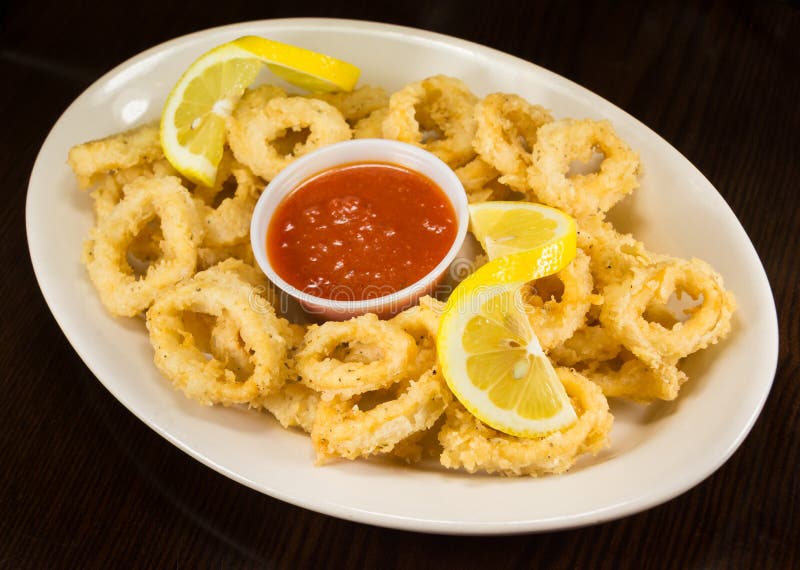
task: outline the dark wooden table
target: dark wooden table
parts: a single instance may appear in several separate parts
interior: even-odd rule
[[[768,2],[748,7],[690,2],[647,6],[633,0],[610,8],[521,1],[483,3],[478,11],[451,0],[415,7],[402,2],[310,1],[295,4],[241,1],[173,3],[147,0],[124,3],[5,2],[0,10],[0,142],[0,187],[7,200],[0,212],[0,297],[3,301],[0,353],[0,568],[85,567],[551,567],[555,568],[636,567],[799,567],[800,499],[798,484],[800,425],[800,262],[800,186],[800,13],[792,3]],[[486,44],[542,65],[597,92],[659,132],[707,176],[736,212],[762,259],[772,285],[780,319],[781,351],[775,383],[762,415],[744,444],[720,470],[690,491],[662,506],[615,522],[572,531],[512,537],[456,538],[386,530],[338,520],[278,502],[224,478],[176,449],[135,418],[105,390],[76,355],[50,315],[35,282],[26,248],[24,210],[27,181],[39,146],[63,109],[100,74],[140,51],[175,36],[224,23],[291,16],[331,16],[388,22],[428,29]]]

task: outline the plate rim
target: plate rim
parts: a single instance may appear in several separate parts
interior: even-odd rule
[[[395,529],[441,534],[470,535],[516,534],[582,527],[616,519],[640,512],[666,502],[696,486],[713,474],[732,456],[750,432],[761,412],[771,389],[777,367],[779,352],[779,331],[774,297],[765,269],[752,241],[736,215],[716,188],[691,161],[656,132],[623,109],[579,84],[532,62],[485,45],[440,33],[406,26],[361,20],[333,18],[281,18],[241,22],[204,29],[167,40],[134,55],[106,72],[77,96],[58,118],[41,145],[32,169],[27,190],[25,211],[27,244],[36,279],[49,310],[74,350],[104,388],[110,392],[130,413],[183,452],[232,480],[284,502],[341,519]],[[262,27],[319,27],[341,31],[346,28],[378,35],[398,34],[422,43],[433,42],[470,51],[483,52],[545,74],[557,83],[564,84],[584,97],[601,101],[679,158],[714,191],[715,197],[725,208],[745,237],[760,268],[759,281],[768,288],[771,310],[766,323],[774,349],[766,368],[771,370],[769,378],[737,435],[714,461],[706,463],[703,468],[674,482],[669,488],[595,511],[555,518],[505,522],[487,522],[465,521],[457,523],[378,513],[305,500],[302,496],[273,489],[269,492],[250,479],[215,462],[198,450],[185,443],[151,419],[136,412],[127,400],[97,374],[91,358],[78,347],[63,323],[63,315],[58,314],[51,295],[43,284],[41,261],[34,253],[36,237],[33,231],[32,188],[42,167],[43,152],[60,124],[84,96],[95,91],[121,72],[158,53],[217,33]]]

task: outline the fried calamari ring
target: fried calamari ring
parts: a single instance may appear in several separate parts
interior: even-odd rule
[[[359,410],[360,395],[349,399],[336,398],[329,401],[322,400],[317,408],[311,436],[317,455],[317,463],[323,463],[335,457],[350,459],[389,452],[399,443],[412,435],[430,429],[452,400],[452,395],[438,370],[435,366],[417,379],[398,383],[399,393],[394,394],[392,399],[367,410]]]
[[[521,438],[504,434],[485,425],[467,411],[457,401],[450,405],[446,412],[446,421],[439,434],[439,440],[443,448],[440,460],[445,467],[453,469],[462,468],[471,473],[478,471],[514,476],[526,475],[533,476],[561,473],[572,467],[579,455],[588,452],[595,454],[608,445],[608,436],[613,423],[613,417],[609,411],[608,404],[599,387],[575,371],[565,368],[557,368],[556,372],[564,385],[578,416],[577,422],[566,428],[537,438]]]
[[[230,153],[224,152],[218,171],[217,180],[213,188],[197,187],[193,193],[199,198],[198,205],[205,229],[203,247],[217,248],[231,246],[249,241],[250,222],[258,198],[263,188],[263,183],[245,166],[236,161]],[[232,196],[225,197],[219,202],[219,198],[231,185],[235,188]]]
[[[503,174],[499,181],[523,192],[529,188],[527,171],[531,163],[531,152],[536,142],[538,129],[543,125],[553,121],[552,115],[545,108],[530,103],[518,95],[502,93],[493,93],[484,98],[475,106],[475,114],[477,125],[473,146],[480,158]]]
[[[417,346],[416,358],[413,366],[409,368],[407,373],[408,377],[418,377],[435,366],[437,361],[436,356],[436,340],[440,318],[444,308],[444,304],[434,298],[427,296],[421,299],[419,305],[410,308],[400,313],[391,319],[389,323],[402,330],[414,339]]]
[[[261,397],[256,401],[257,405],[272,414],[285,429],[297,427],[310,434],[313,427],[320,399],[320,393],[313,390],[300,382],[294,381],[287,381],[278,391]]]
[[[543,125],[537,132],[537,140],[532,153],[532,164],[528,172],[529,184],[540,200],[545,204],[559,208],[578,218],[607,210],[624,197],[638,187],[639,156],[617,136],[610,122],[606,121],[578,120],[567,119]],[[589,162],[597,148],[605,156],[597,172],[581,175],[568,176],[573,161]]]
[[[103,173],[95,176],[97,183],[90,192],[96,221],[101,220],[118,204],[125,194],[127,186],[132,182],[139,179],[149,179],[167,176],[178,176],[177,172],[166,159],[162,158],[153,162],[140,164],[114,172]],[[163,239],[160,224],[153,220],[145,226],[133,240],[128,248],[128,252],[132,257],[132,262],[144,266],[158,259],[161,255],[161,243]]]
[[[247,166],[255,174],[268,181],[275,177],[279,172],[295,159],[321,146],[351,139],[350,128],[338,110],[324,101],[300,97],[283,97],[273,90],[261,89],[253,90],[245,95],[228,120],[228,142],[237,160]],[[305,142],[298,142],[286,153],[280,152],[274,143],[286,135],[288,131],[299,132],[308,129],[309,133]]]
[[[211,352],[221,360],[228,360],[237,364],[240,369],[248,369],[249,354],[233,321],[226,319],[219,319],[211,327],[209,344]],[[287,346],[287,354],[281,366],[281,375],[286,379],[296,380],[296,372],[294,368],[293,357],[294,352],[302,341],[305,330],[305,326],[289,323],[285,318],[277,318],[277,329]],[[264,311],[264,307],[253,301],[253,293],[260,295],[261,290],[256,286],[250,291],[251,307],[257,312]],[[236,276],[243,280],[242,273],[236,273]],[[211,271],[217,271],[216,267]],[[221,283],[218,279],[215,283]],[[262,302],[267,300],[263,297]]]
[[[383,137],[405,142],[419,146],[433,153],[453,168],[464,164],[473,158],[475,153],[472,144],[476,128],[474,109],[477,98],[460,79],[438,75],[408,85],[393,94],[390,98],[388,115],[383,123]]]
[[[232,114],[226,121],[226,126],[229,132],[233,122],[242,117],[246,117],[258,115],[271,100],[279,98],[286,98],[287,94],[285,90],[277,86],[267,84],[247,89],[236,105]],[[228,141],[229,146],[231,141]]]
[[[237,380],[242,380],[251,377],[255,370],[252,360],[252,356],[241,337],[237,324],[233,319],[223,318],[215,318],[209,315],[199,314],[200,318],[205,318],[208,338],[207,347],[207,352],[228,370],[233,372]],[[279,319],[281,335],[289,344],[296,335],[290,324],[283,319]],[[195,343],[201,351],[204,351],[204,334],[200,328],[193,329],[187,326],[187,330],[193,334]],[[281,364],[280,374],[288,376],[289,359],[287,357]],[[192,315],[196,320],[198,313],[184,313],[183,320],[187,325],[187,316]],[[224,267],[216,267],[213,271],[220,272],[220,277],[224,277]],[[253,307],[258,311],[258,303],[252,303]],[[238,276],[242,277],[242,272],[238,272]],[[213,282],[221,283],[218,279]],[[250,295],[251,303],[254,298]]]
[[[233,371],[237,379],[251,377],[255,369],[249,352],[242,340],[236,322],[231,319],[223,318],[213,319],[209,326],[209,353],[227,369]]]
[[[550,351],[548,355],[554,363],[560,366],[573,367],[600,387],[606,397],[622,398],[636,402],[646,404],[658,399],[663,400],[675,399],[682,384],[687,380],[687,376],[674,365],[655,370],[648,366],[629,351],[601,324],[594,323],[576,331],[572,337]]]
[[[657,370],[650,367],[627,350],[623,348],[613,359],[587,362],[583,366],[579,363],[577,367],[585,376],[600,387],[605,396],[622,398],[640,403],[646,404],[658,399],[667,401],[676,399],[682,384],[688,380],[687,375],[674,365],[663,365]]]
[[[195,279],[214,280],[218,278],[223,279],[223,284],[227,283],[228,274],[232,273],[251,288],[251,306],[255,311],[270,312],[275,312],[280,305],[280,292],[266,277],[261,270],[252,264],[236,258],[228,258],[217,263],[196,275]],[[283,335],[292,346],[299,343],[303,336],[297,338],[297,332],[289,329],[297,325],[292,325],[285,319],[279,319],[283,326],[281,330]]]
[[[274,416],[284,428],[298,427],[310,434],[320,397],[320,394],[301,383],[295,367],[295,353],[304,338],[306,326],[289,323],[281,319],[281,333],[287,344],[287,353],[281,365],[280,375],[285,379],[280,388],[258,396],[249,403],[251,407],[266,410]],[[243,355],[247,354],[239,339],[238,331],[232,336],[230,326],[224,326],[231,321],[224,321],[213,329],[211,336],[212,353],[233,355],[234,361],[241,361]]]
[[[478,157],[458,168],[454,171],[466,191],[469,203],[476,203],[491,200],[512,200],[519,197],[518,191],[500,183],[501,174],[493,167]]]
[[[431,427],[426,430],[417,432],[396,444],[391,452],[391,457],[402,461],[408,464],[417,463],[426,458],[436,458],[437,460],[441,453],[441,447],[438,441],[438,433],[444,424],[445,418],[444,412],[435,423]]]
[[[258,311],[266,313],[275,313],[276,300],[279,295],[274,287],[260,269],[239,259],[228,258],[203,271],[199,272],[193,277],[197,281],[212,282],[224,285],[229,284],[231,276],[235,277],[241,282],[249,287],[252,297],[250,303],[252,309]],[[287,326],[282,327],[282,333],[288,339],[297,340],[296,333],[288,330],[289,323],[284,319],[279,320]]]
[[[329,400],[336,396],[347,398],[364,392],[386,388],[403,378],[407,369],[414,361],[417,349],[413,338],[398,328],[378,319],[375,314],[367,314],[344,322],[329,321],[321,325],[313,325],[309,328],[302,345],[296,356],[297,370],[305,384],[312,389],[323,393],[323,399]],[[372,347],[375,354],[362,361],[343,361],[333,354],[339,346],[359,343]]]
[[[575,367],[581,368],[579,364],[589,362],[597,362],[611,360],[617,357],[623,348],[620,342],[615,338],[601,325],[593,324],[577,329],[572,336],[559,345],[548,351],[548,357],[560,366]]]
[[[436,366],[435,340],[442,304],[426,296],[419,305],[406,310],[384,324],[403,331],[406,337],[416,341],[416,358],[406,366],[402,375],[398,376],[389,389],[389,399],[365,410],[358,405],[376,397],[376,389],[347,398],[339,397],[318,403],[311,433],[319,462],[324,462],[334,457],[354,458],[381,453],[388,453],[414,435],[430,428],[441,415],[451,399],[451,394]],[[363,358],[369,362],[377,356],[356,347],[356,351],[349,351],[343,358],[343,362],[357,363]],[[401,448],[410,453],[410,444]]]
[[[205,283],[215,283],[225,287],[229,284],[231,277],[235,277],[249,287],[249,305],[254,311],[277,316],[276,308],[279,304],[280,293],[259,269],[239,259],[229,258],[195,275],[195,281]],[[243,343],[234,322],[230,320],[219,319],[209,325],[209,350],[221,360],[227,359],[238,364],[241,369],[246,369],[249,355]],[[290,323],[283,317],[276,320],[278,330],[291,351],[295,350],[302,340],[305,332],[305,326]],[[289,377],[288,367],[291,361],[288,353],[282,373]]]
[[[586,217],[578,220],[578,232],[577,239],[579,247],[589,254],[592,274],[596,288],[601,289],[607,285],[620,282],[628,278],[632,269],[638,267],[647,267],[660,260],[664,257],[647,250],[644,245],[629,234],[622,234],[616,231],[611,224],[598,215]]]
[[[419,379],[427,374],[428,378],[422,386],[411,388],[408,381],[401,382],[390,388],[390,399],[383,403],[379,412],[366,411],[361,413],[370,414],[373,419],[377,413],[396,413],[405,409],[407,414],[413,414],[414,418],[408,420],[406,427],[420,424],[420,414],[430,415],[430,404],[416,396],[419,406],[408,408],[409,402],[414,397],[412,392],[434,388],[433,382],[438,373],[435,343],[440,318],[445,304],[427,296],[420,299],[419,305],[406,310],[391,319],[390,324],[398,327],[415,339],[417,346],[417,354],[414,365],[408,368],[406,372],[407,377]],[[433,428],[428,427],[404,437],[403,429],[394,430],[372,438],[372,452],[385,452],[391,448],[391,456],[395,457],[407,462],[415,462],[421,460],[423,455],[438,456],[438,444],[435,433],[430,433]],[[347,406],[342,403],[342,408],[346,410],[348,406],[352,409],[363,403],[360,395],[349,399]],[[376,399],[376,392],[364,394],[368,401]],[[341,431],[334,428],[334,442],[331,448],[336,448],[336,435],[341,435]],[[451,397],[447,388],[444,397],[449,403]],[[325,426],[319,425],[317,431],[323,431]],[[351,357],[358,357],[357,353],[351,352]],[[430,393],[435,396],[439,394],[438,390]],[[396,402],[400,396],[404,401]],[[438,382],[442,382],[441,375]],[[436,420],[435,424],[442,423]]]
[[[600,302],[598,298],[592,294],[593,284],[589,264],[589,257],[579,248],[574,260],[557,274],[536,280],[525,285],[522,290],[522,297],[525,303],[525,312],[543,350],[547,351],[570,338],[576,330],[584,325],[591,304]]]
[[[353,129],[353,139],[376,138],[383,138],[382,124],[388,114],[389,108],[387,107],[376,110],[354,124]]]
[[[98,221],[106,216],[119,202],[123,196],[123,186],[117,182],[112,174],[102,174],[99,178],[97,185],[90,191],[89,195],[92,200],[92,206],[95,217],[95,221]]]
[[[287,343],[283,335],[285,325],[263,301],[256,311],[253,301],[253,286],[245,281],[234,271],[228,271],[223,267],[202,272],[162,293],[147,313],[147,326],[155,353],[154,361],[160,372],[188,397],[206,405],[219,403],[226,405],[250,402],[258,396],[277,389],[284,380],[279,368],[286,355]],[[186,313],[207,315],[215,321],[215,327],[230,319],[227,335],[235,335],[236,343],[241,343],[245,357],[243,362],[235,361],[230,339],[223,345],[212,346],[212,352],[224,353],[221,360],[213,355],[210,360],[183,320]],[[227,367],[232,361],[236,370]]]
[[[68,163],[75,174],[81,188],[88,188],[96,182],[99,176],[138,165],[153,162],[164,157],[159,138],[159,124],[155,121],[105,138],[84,143],[71,148],[68,155]]]
[[[415,443],[417,439],[436,422],[453,398],[438,369],[436,355],[436,335],[444,304],[430,297],[423,297],[418,305],[406,310],[389,320],[388,324],[401,330],[416,342],[416,358],[405,370],[403,375],[388,390],[388,394],[373,391],[348,398],[336,398],[318,405],[316,417],[311,435],[319,463],[335,457],[343,457],[349,459],[382,453],[394,452],[396,446],[400,446],[398,453],[406,461],[423,448]],[[387,399],[368,409],[359,408],[367,401],[375,399],[379,394]]]
[[[490,182],[497,179],[501,175],[496,169],[479,157],[472,160],[454,171],[462,184],[466,192],[470,202],[480,202],[489,200],[492,196],[492,191],[485,188]]]
[[[96,220],[100,220],[111,211],[122,198],[125,192],[125,186],[140,178],[154,178],[168,176],[179,176],[175,170],[165,158],[151,162],[143,163],[120,170],[100,173],[94,176],[96,184],[90,193],[93,203],[93,208]]]
[[[262,396],[250,403],[252,407],[263,408],[273,415],[284,428],[298,427],[310,434],[313,425],[317,407],[320,402],[320,394],[303,384],[296,370],[295,354],[303,340],[306,327],[301,325],[289,324],[289,333],[286,337],[289,347],[282,371],[286,379],[282,387],[278,390]]]
[[[237,259],[243,261],[249,265],[253,266],[257,263],[254,256],[250,242],[246,241],[241,243],[228,246],[214,247],[200,247],[198,250],[198,268],[201,270],[209,268],[227,259]]]
[[[386,108],[389,102],[389,96],[383,88],[372,86],[362,86],[352,91],[327,93],[323,92],[311,93],[308,97],[321,100],[331,105],[337,109],[348,123],[354,124],[368,116],[379,109]]]
[[[605,300],[600,313],[600,322],[633,353],[649,366],[657,370],[665,366],[672,366],[681,358],[716,343],[730,331],[735,302],[732,293],[725,290],[722,277],[706,263],[698,259],[685,260],[672,257],[647,267],[634,268],[630,277],[623,282],[606,286],[604,290]],[[648,321],[645,316],[649,305],[661,306],[666,304],[674,292],[679,299],[684,292],[696,301],[702,298],[698,305],[684,311],[688,319],[669,328],[664,327],[661,323]]]
[[[193,275],[196,267],[198,245],[202,238],[202,226],[195,206],[189,193],[175,176],[151,179],[141,178],[128,185],[125,197],[90,232],[89,240],[85,244],[83,259],[91,280],[98,292],[102,303],[113,314],[119,316],[134,316],[149,307],[160,293],[174,284]],[[147,268],[146,273],[138,280],[127,259],[127,249],[139,232],[155,217],[160,218],[163,238],[160,242],[161,257]]]

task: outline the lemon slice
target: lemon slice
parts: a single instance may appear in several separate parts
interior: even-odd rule
[[[490,260],[506,255],[522,252],[561,240],[565,236],[576,236],[576,224],[573,218],[560,210],[539,204],[524,202],[489,201],[470,205],[470,229],[486,252]]]
[[[536,437],[565,427],[576,421],[577,417],[566,392],[549,360],[542,350],[525,313],[519,285],[514,283],[494,285],[481,279],[481,283],[454,293],[448,301],[437,338],[437,347],[443,375],[453,393],[469,411],[484,423],[501,432],[520,437]]]
[[[507,434],[523,437],[533,437],[564,428],[576,420],[576,415],[551,363],[542,350],[530,323],[521,293],[522,286],[527,282],[558,272],[574,259],[576,252],[576,230],[574,220],[558,211],[546,207],[544,217],[536,204],[494,202],[493,207],[477,208],[470,213],[479,240],[491,244],[494,237],[511,236],[504,246],[509,253],[493,259],[466,279],[454,290],[445,307],[437,337],[437,347],[443,375],[454,394],[471,413],[488,425]],[[542,226],[539,232],[531,231],[530,224]],[[508,231],[503,222],[518,229]]]
[[[237,101],[266,64],[273,73],[294,85],[316,91],[351,90],[357,82],[360,73],[357,67],[329,56],[294,46],[254,36],[247,36],[219,46],[204,54],[192,63],[172,89],[162,113],[160,136],[165,155],[171,164],[182,174],[194,182],[210,187],[215,180],[217,168],[222,156],[225,137],[225,120],[232,112]]]

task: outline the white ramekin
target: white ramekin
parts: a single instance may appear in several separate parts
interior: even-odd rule
[[[277,175],[268,185],[257,202],[251,222],[251,244],[257,263],[269,279],[278,287],[299,301],[306,311],[325,320],[344,320],[367,313],[376,313],[381,316],[388,317],[414,305],[420,297],[432,293],[459,252],[466,235],[469,219],[467,199],[462,185],[451,169],[435,155],[413,145],[385,139],[358,139],[325,146],[294,161]],[[379,162],[396,164],[421,173],[438,185],[450,200],[456,215],[458,227],[455,239],[448,252],[434,269],[415,283],[399,291],[382,297],[358,301],[331,300],[310,295],[285,282],[273,269],[266,251],[266,237],[269,223],[276,208],[284,198],[309,177],[337,166],[360,162]]]

